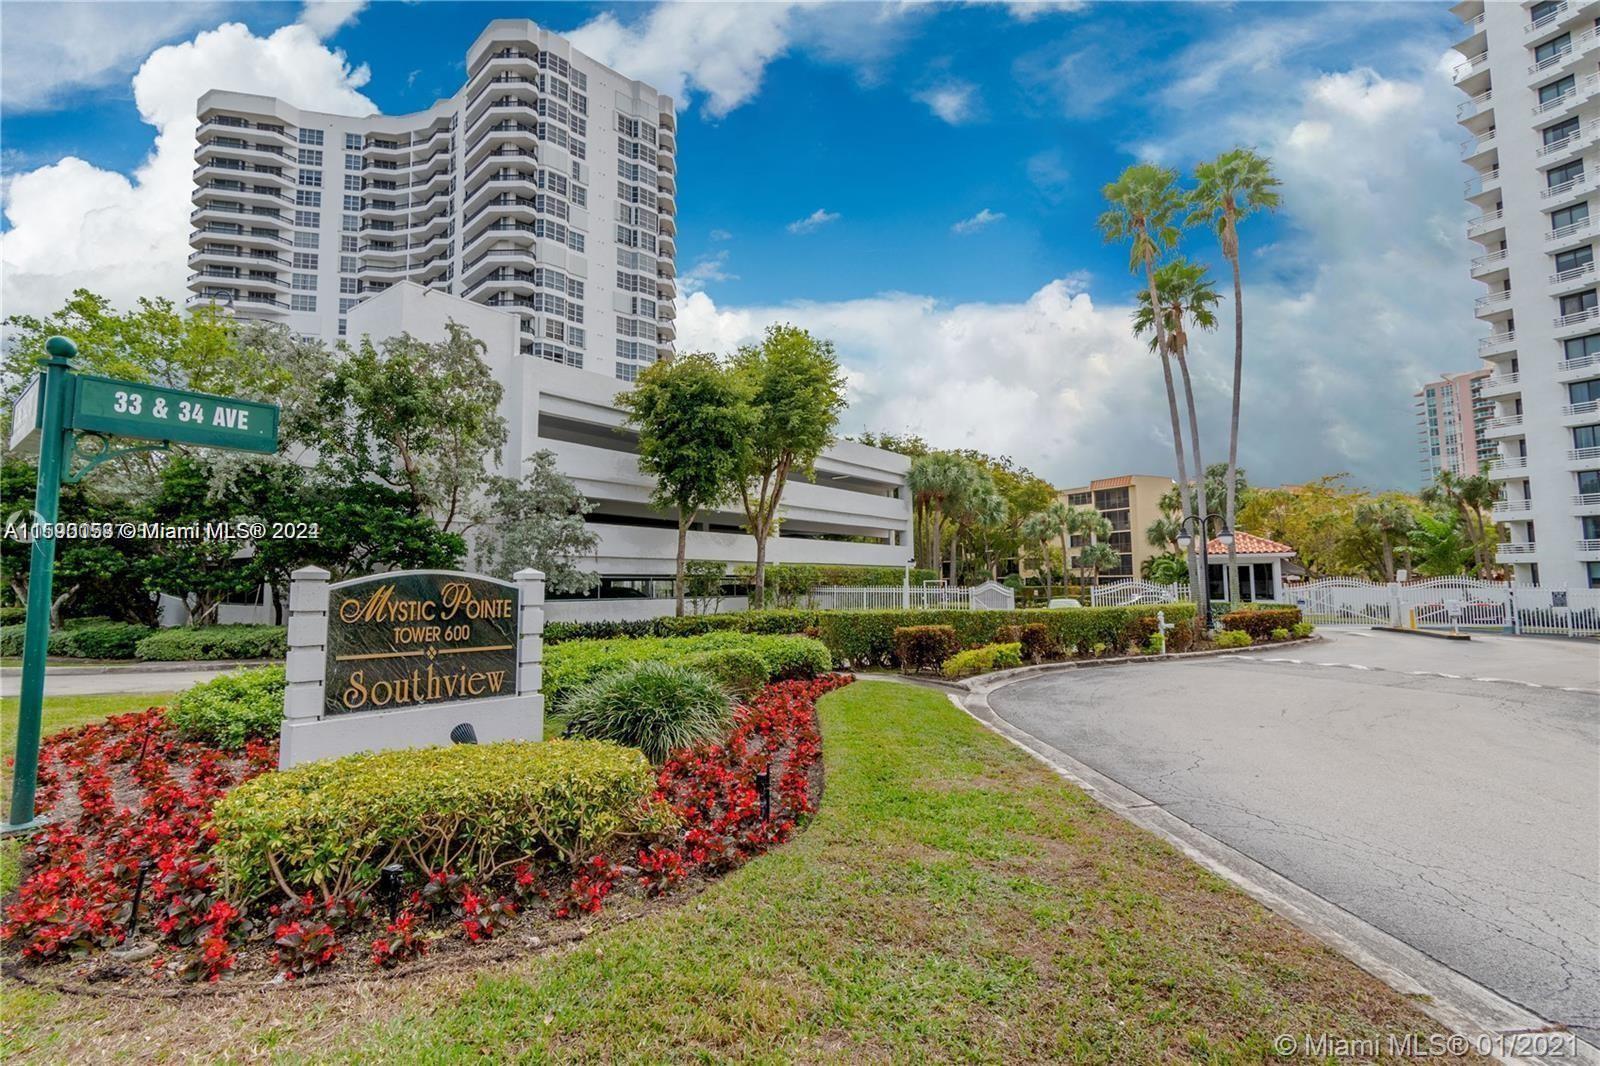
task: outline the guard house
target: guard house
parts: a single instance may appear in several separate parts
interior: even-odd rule
[[[1274,601],[1279,599],[1283,586],[1283,566],[1297,554],[1291,546],[1245,532],[1237,532],[1235,536],[1235,599],[1243,602]],[[1208,579],[1208,594],[1213,601],[1226,599],[1224,576],[1227,566],[1227,546],[1220,538],[1211,538],[1206,546],[1209,558]]]

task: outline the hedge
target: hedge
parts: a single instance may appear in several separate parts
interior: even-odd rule
[[[945,625],[915,625],[895,628],[893,635],[895,654],[903,670],[907,672],[930,671],[936,670],[949,658],[961,650],[962,645],[953,627]]]
[[[137,658],[150,661],[178,661],[247,659],[280,659],[285,657],[287,648],[285,627],[268,625],[241,625],[182,627],[157,630],[138,642],[136,652]]]
[[[1232,648],[1249,646],[1255,642],[1249,633],[1243,630],[1225,630],[1217,634],[1215,641],[1217,648]]]
[[[1277,606],[1262,605],[1236,610],[1222,616],[1220,620],[1221,628],[1225,631],[1236,631],[1248,633],[1255,641],[1271,639],[1272,630],[1281,628],[1288,629],[1302,621],[1300,608],[1291,605]]]
[[[305,764],[286,771],[261,775],[231,790],[213,809],[212,824],[228,897],[237,901],[314,891],[327,901],[370,888],[384,865],[399,861],[414,870],[452,869],[471,878],[523,860],[536,865],[555,860],[573,867],[618,838],[669,827],[672,815],[651,801],[657,779],[643,753],[606,742],[558,739],[541,742],[507,742],[366,753]]]
[[[21,605],[0,607],[0,625],[7,626],[24,622],[26,617],[26,607]]]
[[[1022,666],[1021,644],[1017,643],[998,643],[960,652],[952,657],[943,664],[942,672],[946,678],[955,679]]]
[[[633,662],[656,661],[679,663],[702,653],[732,649],[751,651],[762,662],[767,680],[813,677],[830,669],[833,661],[826,647],[814,640],[799,636],[749,634],[724,632],[692,637],[666,638],[625,638],[561,643],[545,651],[542,689],[552,713],[560,712],[569,692],[605,672]]]
[[[547,646],[574,640],[653,637],[691,636],[723,631],[765,634],[796,634],[814,630],[821,611],[795,609],[768,610],[620,621],[546,622],[543,641]]]
[[[50,633],[46,653],[51,656],[96,659],[133,659],[138,642],[155,631],[151,627],[132,623],[114,622],[95,619],[71,623]],[[0,655],[21,656],[23,649],[25,624],[0,626]]]
[[[242,749],[248,740],[274,738],[279,735],[282,723],[286,680],[285,667],[268,666],[226,673],[184,691],[168,710],[167,718],[184,738],[228,750]]]
[[[1120,649],[1140,640],[1132,628],[1138,618],[1154,618],[1161,610],[1174,625],[1193,621],[1196,606],[1188,603],[1158,605],[1029,610],[944,610],[819,612],[817,635],[832,653],[836,662],[858,667],[899,665],[894,650],[894,629],[910,625],[952,625],[963,646],[975,647],[998,642],[1003,627],[1043,624],[1063,652],[1091,652],[1096,644]]]

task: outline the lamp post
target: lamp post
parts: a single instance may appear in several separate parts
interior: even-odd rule
[[[1178,543],[1181,552],[1187,552],[1197,532],[1200,538],[1201,576],[1205,625],[1208,633],[1213,629],[1213,619],[1209,589],[1209,564],[1208,545],[1212,519],[1216,519],[1218,526],[1217,538],[1227,547],[1231,547],[1234,540],[1234,532],[1227,527],[1224,516],[1207,514],[1203,516],[1188,515],[1181,519]],[[1229,587],[1229,575],[1225,575],[1224,588]]]

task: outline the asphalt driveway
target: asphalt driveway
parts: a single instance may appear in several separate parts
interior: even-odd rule
[[[1001,718],[1149,799],[1174,815],[1468,977],[1600,1046],[1600,698],[1593,692],[1600,651],[1596,646],[1512,638],[1457,644],[1414,637],[1337,633],[1321,644],[1154,666],[1070,671],[1025,680],[991,692],[988,703]]]

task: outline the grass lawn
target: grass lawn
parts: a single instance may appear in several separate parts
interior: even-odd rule
[[[821,704],[828,786],[819,816],[794,842],[739,870],[681,907],[592,936],[567,953],[488,966],[474,974],[436,974],[289,993],[168,1002],[84,999],[16,989],[1,1007],[0,1057],[35,1060],[272,1058],[280,1061],[447,1062],[476,1059],[624,1061],[703,1060],[935,1060],[1136,1062],[1269,1060],[1275,1034],[1324,1031],[1348,1037],[1438,1029],[1410,1002],[1155,839],[1131,827],[955,709],[941,693],[888,682],[861,682],[829,695]]]

